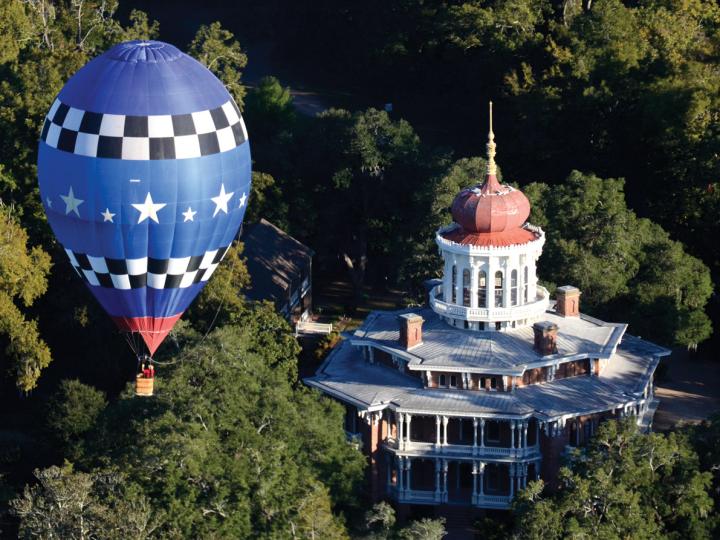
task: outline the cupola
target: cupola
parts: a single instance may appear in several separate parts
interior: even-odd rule
[[[523,227],[530,213],[530,204],[526,196],[520,191],[508,185],[500,184],[497,178],[497,166],[495,162],[496,148],[492,126],[492,102],[490,102],[490,128],[488,136],[487,150],[488,164],[486,177],[483,183],[463,190],[455,197],[451,209],[453,220],[459,226],[446,234],[446,238],[458,243],[485,246],[502,246],[526,243],[536,239],[536,235]]]

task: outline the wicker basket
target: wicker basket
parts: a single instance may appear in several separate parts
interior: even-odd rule
[[[153,394],[154,378],[145,378],[142,374],[138,374],[136,378],[136,387],[135,392],[136,396],[152,396]]]

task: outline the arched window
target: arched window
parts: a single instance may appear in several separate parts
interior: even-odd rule
[[[518,303],[518,273],[516,269],[513,269],[511,273],[511,305],[515,307]]]
[[[495,281],[494,285],[495,297],[495,307],[504,307],[503,298],[503,275],[501,271],[497,271],[495,274]]]
[[[470,296],[471,292],[470,287],[470,271],[466,268],[463,272],[463,305],[469,307],[470,305]]]
[[[478,278],[478,292],[477,290],[478,298],[478,307],[483,308],[487,308],[487,279],[485,271],[480,271]]]
[[[529,271],[528,266],[525,266],[524,271],[524,275],[523,298],[523,303],[528,303],[529,294]]]
[[[439,377],[439,386],[446,386],[446,378],[445,374],[440,374]]]
[[[454,387],[453,388],[457,386],[457,379],[456,375],[451,375],[450,378],[450,387]]]
[[[457,275],[457,269],[456,264],[452,266],[451,295],[451,303],[454,304],[456,303],[456,297]]]

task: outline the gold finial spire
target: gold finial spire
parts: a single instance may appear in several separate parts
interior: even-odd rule
[[[497,167],[495,162],[496,148],[496,144],[494,141],[494,136],[492,124],[493,117],[492,108],[492,100],[489,103],[489,125],[488,142],[486,146],[487,150],[487,156],[488,160],[487,169],[487,174],[490,175],[495,176],[497,172]]]

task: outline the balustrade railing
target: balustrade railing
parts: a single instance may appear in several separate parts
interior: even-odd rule
[[[452,444],[440,445],[431,442],[409,441],[399,441],[396,439],[387,439],[384,446],[397,450],[426,454],[437,454],[458,456],[463,455],[469,457],[509,457],[522,458],[532,456],[539,454],[540,450],[538,444],[518,448],[491,446],[480,446]]]
[[[440,315],[451,316],[470,321],[505,320],[520,320],[534,317],[546,311],[549,305],[549,293],[544,287],[538,286],[536,300],[532,302],[518,306],[490,308],[474,308],[448,303],[441,299],[442,286],[438,285],[430,292],[430,305],[433,310]]]

